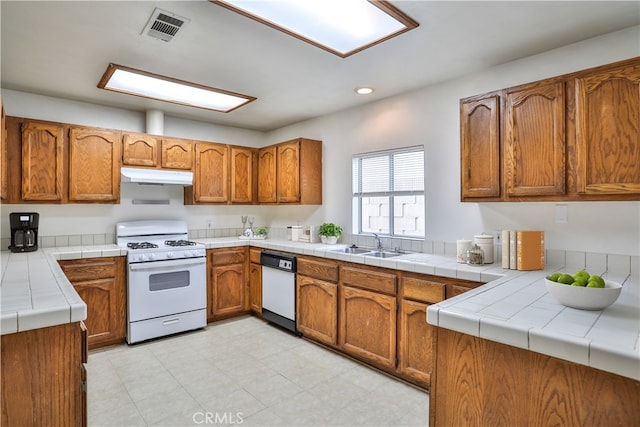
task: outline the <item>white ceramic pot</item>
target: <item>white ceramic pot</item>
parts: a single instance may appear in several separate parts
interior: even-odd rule
[[[320,236],[321,240],[322,243],[327,244],[336,244],[338,240],[338,237],[332,236]]]

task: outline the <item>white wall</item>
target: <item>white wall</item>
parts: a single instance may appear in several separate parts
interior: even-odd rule
[[[265,134],[258,132],[166,117],[164,123],[166,135],[257,147],[301,136],[323,140],[323,206],[182,206],[182,191],[178,186],[153,187],[123,184],[121,205],[3,205],[0,228],[2,236],[9,236],[8,212],[23,210],[41,212],[40,235],[112,233],[116,222],[130,219],[171,217],[186,219],[190,228],[206,228],[207,220],[213,220],[216,227],[241,227],[239,215],[255,215],[256,223],[279,227],[288,224],[319,224],[325,221],[337,222],[350,232],[351,198],[351,155],[358,153],[421,144],[425,146],[427,203],[426,224],[427,239],[450,242],[482,232],[505,228],[542,229],[546,231],[547,248],[588,252],[640,255],[640,202],[617,202],[569,203],[569,220],[567,224],[555,224],[554,219],[555,203],[460,203],[459,173],[459,99],[465,97],[616,61],[640,55],[640,27],[635,27],[488,69],[483,72],[370,104],[307,121]],[[3,101],[8,115],[144,132],[146,116],[142,113],[46,97],[3,89]],[[130,204],[133,198],[169,198],[170,206],[142,206]]]
[[[324,205],[308,219],[312,223],[327,219],[340,223],[349,231],[351,222],[350,195],[350,163],[352,154],[422,144],[426,151],[425,186],[427,195],[426,229],[427,239],[450,242],[463,237],[469,238],[475,234],[507,228],[546,230],[546,248],[602,253],[638,255],[640,251],[640,202],[585,202],[568,204],[569,219],[567,224],[555,224],[555,203],[460,203],[459,99],[466,97],[633,57],[640,55],[640,27],[635,27],[492,68],[485,71],[357,108],[310,120],[271,132],[266,136],[269,143],[300,136],[322,139],[324,143]]]

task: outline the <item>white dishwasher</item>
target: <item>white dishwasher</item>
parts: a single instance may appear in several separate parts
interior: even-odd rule
[[[268,321],[291,331],[297,333],[295,312],[296,304],[296,284],[295,280],[296,266],[296,256],[276,252],[264,251],[261,253],[262,275],[262,315]]]

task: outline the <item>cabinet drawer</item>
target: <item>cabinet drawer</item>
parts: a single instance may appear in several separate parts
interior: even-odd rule
[[[451,298],[455,296],[459,295],[473,289],[483,284],[482,283],[470,282],[461,282],[459,283],[451,283],[447,284],[446,294],[446,298]]]
[[[445,284],[422,279],[406,277],[402,279],[402,296],[405,298],[427,303],[436,303],[445,299]]]
[[[253,263],[260,264],[261,262],[260,258],[262,250],[260,249],[250,249],[250,262]]]
[[[343,267],[341,270],[341,280],[343,284],[386,293],[391,294],[396,294],[396,275],[351,267]]]
[[[224,265],[241,263],[245,263],[245,248],[225,248],[223,249],[216,249],[212,250],[212,261],[213,265]]]
[[[58,261],[67,278],[72,282],[108,278],[112,278],[116,276],[116,259],[112,257],[108,257],[106,258],[95,258],[72,260],[66,260]]]
[[[297,272],[302,275],[335,283],[338,281],[338,267],[337,263],[319,261],[306,258],[297,258]]]

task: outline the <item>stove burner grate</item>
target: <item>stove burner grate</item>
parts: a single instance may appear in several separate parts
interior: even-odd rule
[[[131,243],[127,243],[127,247],[131,249],[141,249],[158,248],[158,245],[153,243],[147,242],[129,242]]]
[[[185,240],[167,240],[163,243],[168,246],[174,247],[181,246],[191,246],[196,245],[196,242]]]

